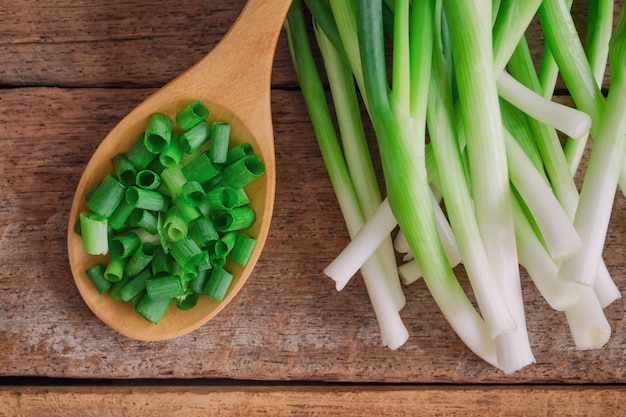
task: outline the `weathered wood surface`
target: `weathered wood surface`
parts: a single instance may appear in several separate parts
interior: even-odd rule
[[[202,57],[229,28],[244,2],[130,1],[101,2],[56,0],[45,2],[0,0],[0,244],[0,376],[31,376],[120,379],[151,378],[227,378],[258,381],[317,381],[351,383],[565,384],[566,388],[544,391],[540,388],[460,389],[340,389],[351,402],[338,408],[342,411],[385,400],[399,411],[416,406],[432,396],[439,396],[441,414],[457,415],[453,405],[487,411],[487,404],[501,406],[502,415],[517,415],[526,398],[536,399],[538,414],[559,415],[555,408],[574,396],[571,415],[584,415],[580,408],[588,399],[590,410],[614,410],[614,404],[624,400],[622,392],[609,386],[591,387],[581,395],[568,384],[623,384],[626,380],[624,302],[619,300],[605,310],[615,333],[605,348],[595,351],[576,351],[562,314],[552,312],[523,275],[529,332],[537,363],[511,375],[504,375],[476,358],[453,334],[421,282],[407,288],[407,305],[402,314],[411,334],[408,344],[393,352],[381,346],[377,326],[363,285],[357,278],[339,293],[321,271],[347,242],[347,235],[295,80],[284,34],[279,41],[274,70],[273,108],[278,170],[275,215],[266,249],[250,281],[234,302],[208,324],[183,338],[150,344],[126,339],[99,322],[79,297],[68,268],[64,237],[72,194],[89,156],[114,124],[141,100]],[[41,401],[57,401],[70,407],[75,398],[110,403],[127,410],[153,396],[151,389],[101,391],[95,388],[31,389],[20,387],[0,391],[0,408],[22,401],[23,410],[36,410]],[[625,199],[618,193],[606,249],[606,263],[621,289],[626,288]],[[267,392],[285,392],[277,410],[298,414],[297,405],[325,415],[324,404],[343,401],[332,389],[273,389]],[[205,390],[230,402],[243,399],[238,390]],[[576,21],[584,22],[584,2],[574,2]],[[542,44],[538,30],[528,32],[535,50]],[[246,401],[263,401],[261,396],[245,396]],[[193,389],[189,398],[204,402]]]
[[[442,416],[461,417],[469,415],[503,417],[531,417],[542,416],[561,417],[622,416],[626,392],[614,387],[600,389],[593,387],[549,387],[537,386],[521,387],[466,386],[422,387],[373,387],[353,386],[331,387],[267,387],[233,386],[211,387],[106,387],[97,389],[82,387],[22,388],[10,387],[0,392],[0,416],[23,417],[42,416],[55,417],[79,415],[85,417],[98,417],[162,415],[173,417],[190,417],[211,415],[253,417],[258,416],[414,416],[429,417]]]

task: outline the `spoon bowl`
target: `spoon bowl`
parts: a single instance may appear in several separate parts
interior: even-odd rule
[[[198,328],[212,318],[233,299],[246,282],[259,258],[269,231],[274,201],[276,172],[270,97],[271,74],[276,43],[291,0],[249,0],[234,25],[210,53],[195,65],[149,97],[121,120],[99,145],[87,165],[77,187],[71,207],[67,236],[69,262],[76,286],[91,311],[103,322],[118,332],[132,339],[151,341],[163,340],[181,336]],[[250,143],[255,153],[265,163],[265,174],[245,187],[257,219],[247,232],[258,240],[246,267],[230,263],[226,266],[235,277],[224,299],[219,303],[206,296],[200,297],[196,306],[186,311],[179,310],[173,303],[157,326],[138,314],[130,303],[120,303],[105,294],[99,294],[84,271],[99,261],[106,261],[106,257],[88,255],[83,250],[81,237],[74,232],[74,226],[81,211],[86,210],[85,193],[112,171],[111,158],[117,154],[125,152],[141,133],[150,114],[160,112],[174,119],[177,112],[194,100],[202,101],[210,110],[209,121],[221,120],[231,123],[231,146],[241,143]]]

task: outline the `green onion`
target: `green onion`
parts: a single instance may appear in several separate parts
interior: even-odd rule
[[[189,235],[201,248],[205,248],[210,242],[214,242],[218,240],[219,236],[218,232],[213,223],[212,217],[204,216],[206,217],[201,217],[191,222],[189,229]]]
[[[137,170],[133,164],[122,154],[118,154],[111,159],[111,161],[117,177],[122,185],[127,186],[135,185],[135,179]]]
[[[183,269],[191,269],[196,267],[201,261],[203,256],[201,248],[189,237],[185,237],[178,240],[172,244],[171,251],[172,256]]]
[[[179,127],[184,130],[188,130],[198,124],[209,116],[209,110],[202,102],[198,101],[193,101],[190,103],[176,114],[176,121]]]
[[[139,236],[134,233],[130,232],[125,234],[117,236],[111,239],[109,243],[109,249],[112,256],[118,258],[126,258],[133,254],[138,247],[141,243]]]
[[[137,275],[149,265],[155,256],[156,252],[156,248],[154,244],[147,242],[142,242],[136,250],[130,257],[127,262],[125,268],[125,274],[128,276],[133,277]]]
[[[188,223],[183,216],[180,210],[177,206],[173,206],[168,209],[166,214],[163,226],[163,236],[171,242],[175,242],[183,238],[187,235],[188,227]]]
[[[182,172],[185,178],[189,181],[195,181],[200,183],[204,183],[219,174],[219,172],[213,165],[210,160],[209,152],[203,152],[190,162],[182,167]]]
[[[128,218],[128,225],[133,227],[140,228],[151,234],[157,234],[157,218],[151,211],[143,209],[136,209],[131,212]]]
[[[230,124],[225,122],[215,122],[211,124],[209,156],[211,161],[215,164],[222,164],[226,162],[228,153],[230,132]]]
[[[110,217],[123,198],[126,190],[126,187],[122,184],[112,175],[108,174],[95,191],[87,203],[87,207],[93,212],[103,217]]]
[[[154,211],[163,211],[167,206],[167,201],[163,195],[156,191],[143,189],[138,187],[129,187],[126,191],[126,201],[137,208]]]
[[[241,265],[246,265],[253,251],[257,241],[255,238],[247,234],[242,233],[238,233],[235,242],[234,246],[231,251],[229,257],[234,263]]]
[[[254,154],[253,148],[250,144],[246,142],[229,148],[227,154],[226,165],[232,164],[234,162],[246,156],[250,156]]]
[[[182,134],[180,138],[180,144],[183,151],[188,154],[192,154],[193,153],[200,148],[203,144],[209,140],[210,132],[210,124],[204,121],[200,121],[200,122]]]
[[[109,261],[104,272],[104,275],[106,279],[113,283],[120,282],[125,275],[125,266],[127,259],[118,258],[112,257]]]
[[[184,290],[180,278],[176,275],[171,275],[148,279],[145,282],[145,286],[148,297],[153,300],[170,299],[184,295]]]
[[[200,183],[195,181],[188,181],[183,185],[182,190],[182,195],[185,202],[190,206],[194,207],[200,205],[205,197],[206,197],[206,193]]]
[[[159,113],[153,113],[148,118],[146,124],[146,129],[144,135],[144,141],[146,149],[155,154],[159,154],[169,147],[171,139],[171,134],[173,125],[171,119],[166,115]]]
[[[247,206],[242,207],[238,207],[231,210],[227,210],[220,213],[214,218],[214,225],[218,231],[224,233],[232,231],[236,231],[246,229],[252,226],[256,218],[254,210]]]
[[[161,184],[161,179],[159,175],[155,172],[149,169],[145,169],[138,172],[136,176],[136,184],[141,188],[148,190],[157,190]]]
[[[86,212],[81,212],[79,216],[80,222],[80,227],[83,245],[83,250],[90,255],[104,255],[108,253],[108,234],[107,219],[97,214]]]
[[[151,299],[146,293],[137,304],[135,308],[137,312],[152,323],[157,324],[162,318],[165,314],[171,303],[171,299],[167,298],[156,300]]]
[[[225,167],[223,171],[223,182],[234,188],[242,188],[262,175],[265,171],[264,165],[261,159],[253,155],[249,156],[246,156]]]
[[[179,164],[183,151],[180,143],[180,139],[181,133],[174,131],[171,134],[171,140],[169,146],[164,151],[159,154],[159,158],[158,160],[163,167],[168,168],[174,167]]]
[[[98,263],[93,266],[87,269],[85,272],[100,294],[104,293],[112,284],[110,280],[105,277],[105,267],[102,263]]]
[[[120,290],[120,299],[123,301],[129,301],[138,295],[145,291],[145,284],[146,280],[151,279],[150,271],[146,269],[139,274],[134,277],[123,285]]]
[[[222,301],[224,298],[233,279],[233,275],[225,269],[221,268],[215,268],[211,273],[205,286],[202,292],[217,301]]]
[[[137,138],[125,154],[126,158],[134,165],[137,170],[145,169],[153,160],[156,156],[155,154],[149,151],[146,147],[144,142],[145,132]]]

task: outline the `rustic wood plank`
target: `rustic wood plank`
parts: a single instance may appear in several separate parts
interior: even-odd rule
[[[146,89],[74,89],[22,88],[0,90],[0,247],[0,375],[93,378],[230,378],[246,380],[307,380],[348,382],[465,383],[560,382],[567,383],[622,383],[626,380],[624,302],[616,302],[605,311],[615,332],[605,349],[583,352],[575,350],[562,314],[551,312],[524,275],[523,281],[531,341],[538,363],[507,377],[472,355],[447,325],[421,282],[407,289],[407,305],[402,313],[412,336],[407,344],[394,352],[381,346],[376,323],[362,282],[357,278],[339,293],[321,271],[347,242],[347,235],[306,114],[299,91],[274,91],[273,99],[278,173],[275,214],[266,249],[249,283],[232,303],[211,322],[187,336],[165,342],[149,343],[128,340],[102,324],[86,307],[72,283],[64,243],[67,218],[73,190],[92,151],[121,116],[154,90]],[[625,252],[626,222],[617,214],[609,232],[606,261],[620,288],[626,287]],[[616,214],[626,209],[626,200],[620,195],[616,201]],[[462,271],[458,271],[461,281],[467,285]]]
[[[16,417],[52,417],[72,415],[110,417],[122,415],[126,417],[143,416],[193,417],[218,414],[222,416],[340,416],[344,417],[370,415],[375,416],[451,416],[538,417],[545,416],[556,417],[615,416],[622,415],[626,392],[621,388],[517,386],[509,387],[462,387],[454,386],[432,387],[393,387],[334,386],[293,387],[224,386],[220,387],[104,387],[96,389],[85,387],[6,387],[0,389],[0,415]]]
[[[29,86],[127,86],[150,87],[162,85],[191,66],[209,51],[226,32],[243,7],[244,0],[225,2],[191,2],[184,0],[156,1],[120,0],[103,3],[86,0],[54,0],[43,3],[33,0],[14,2],[5,0],[0,2],[0,55],[3,59],[0,68],[0,85]],[[276,56],[276,69],[274,81],[276,85],[295,87],[297,82],[292,69],[285,34],[280,38]],[[539,24],[536,20],[528,30],[527,37],[536,62],[540,62],[543,38]],[[572,13],[583,40],[586,30],[586,1],[577,0],[573,2]],[[608,71],[602,86],[609,86]],[[623,1],[617,0],[615,6],[617,11]]]

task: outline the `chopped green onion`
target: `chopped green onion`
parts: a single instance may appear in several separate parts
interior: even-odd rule
[[[120,297],[122,301],[129,301],[138,295],[145,291],[145,281],[152,278],[149,270],[145,269],[139,274],[134,277],[124,285],[122,287],[120,290]]]
[[[203,256],[201,248],[189,237],[185,237],[180,239],[172,244],[170,252],[173,257],[183,269],[191,269],[196,267],[202,260]]]
[[[223,171],[223,181],[230,186],[234,188],[242,188],[260,176],[265,172],[265,168],[261,159],[253,155],[244,157],[225,167]]]
[[[156,252],[156,246],[149,242],[142,242],[138,247],[135,252],[131,255],[126,264],[124,273],[128,276],[133,277],[137,275],[149,265],[155,256]]]
[[[189,228],[189,235],[201,248],[205,248],[211,242],[217,241],[219,239],[219,235],[215,227],[211,218],[207,216],[199,218],[190,223]]]
[[[108,253],[108,223],[106,218],[96,214],[88,212],[81,212],[79,216],[80,222],[80,227],[83,245],[83,250],[87,253],[93,255],[104,255]]]
[[[146,293],[137,304],[135,307],[136,311],[145,318],[154,324],[157,324],[162,318],[165,314],[169,307],[171,303],[171,299],[167,298],[156,300],[151,299]]]
[[[141,188],[148,190],[157,190],[161,184],[161,180],[160,176],[156,172],[146,169],[145,169],[138,172],[136,176],[136,185]]]
[[[202,269],[198,271],[198,276],[194,279],[188,282],[187,285],[188,292],[198,294],[202,294],[204,288],[208,279],[210,274],[208,269]]]
[[[244,142],[244,143],[234,146],[229,149],[227,153],[226,165],[232,164],[234,162],[246,156],[250,156],[254,154],[252,146],[248,143]]]
[[[188,227],[188,223],[183,216],[180,210],[177,206],[172,206],[167,211],[163,225],[163,234],[165,238],[172,242],[175,242],[183,238],[187,235]]]
[[[166,168],[170,168],[175,166],[179,164],[183,151],[181,147],[180,140],[181,133],[173,131],[171,135],[171,139],[169,147],[162,152],[159,156],[158,161]]]
[[[169,147],[171,139],[171,134],[173,125],[171,119],[166,115],[159,113],[154,113],[149,116],[146,124],[146,128],[144,136],[144,140],[146,149],[155,154],[159,154]]]
[[[225,269],[221,268],[215,268],[211,273],[207,282],[202,292],[217,301],[222,301],[224,298],[233,279],[233,275]]]
[[[210,190],[207,196],[208,203],[210,204],[210,212],[216,212],[226,210],[230,210],[238,207],[238,194],[235,188],[225,186],[218,186]]]
[[[148,279],[145,282],[145,286],[148,297],[153,300],[169,299],[180,296],[185,294],[180,278],[176,275],[171,275]]]
[[[200,122],[182,134],[180,138],[180,144],[183,151],[188,154],[191,154],[200,148],[203,144],[209,140],[210,134],[210,124],[205,121],[200,121]]]
[[[234,247],[230,253],[229,258],[235,263],[241,265],[246,265],[256,245],[257,239],[247,234],[242,233],[238,233],[237,236]]]
[[[188,130],[190,129],[205,119],[209,116],[209,110],[202,102],[198,101],[193,101],[190,103],[176,114],[176,121],[179,127],[184,130]]]
[[[214,218],[214,224],[217,230],[222,233],[246,229],[252,226],[255,220],[255,214],[254,210],[247,206],[244,206],[221,212]]]
[[[112,257],[109,261],[105,270],[104,273],[105,278],[111,282],[115,283],[116,282],[120,282],[125,275],[125,265],[127,261],[126,259]]]
[[[171,258],[166,254],[162,248],[157,246],[155,250],[156,252],[151,264],[151,270],[152,276],[157,277],[171,275],[173,271],[173,263]]]
[[[110,217],[123,198],[126,190],[126,187],[122,184],[112,175],[108,174],[98,187],[87,203],[87,207],[93,212],[103,217]]]
[[[157,234],[157,218],[151,211],[143,209],[135,209],[130,215],[127,220],[129,226],[141,228],[151,234]]]
[[[230,128],[230,124],[225,122],[213,122],[211,125],[209,156],[211,161],[215,164],[222,164],[227,161],[227,157],[229,145]]]
[[[98,263],[93,266],[87,269],[85,272],[100,294],[104,293],[112,284],[110,280],[105,277],[105,267],[102,263]]]
[[[127,188],[126,193],[126,201],[130,204],[134,205],[136,208],[157,211],[162,211],[166,209],[167,205],[167,201],[163,195],[156,191],[143,189],[135,186]]]
[[[184,295],[176,298],[176,305],[179,309],[184,311],[192,308],[197,304],[198,298],[198,294],[186,294]]]
[[[144,141],[145,131],[134,141],[130,148],[126,151],[125,156],[135,167],[138,170],[144,169],[155,159],[156,155],[148,150],[145,145]]]
[[[119,204],[108,220],[109,225],[115,230],[120,230],[128,221],[130,217],[135,210],[136,206],[134,204],[130,203],[124,198]]]
[[[135,185],[135,179],[137,170],[133,164],[122,154],[118,154],[111,159],[112,164],[117,177],[122,185],[128,186]]]
[[[201,217],[201,213],[197,207],[188,203],[188,201],[184,198],[178,198],[173,201],[175,206],[179,209],[181,215],[187,223],[189,223],[197,218]]]
[[[226,258],[231,251],[234,247],[237,237],[237,232],[227,232],[215,243],[214,250],[215,255],[219,257]]]
[[[113,257],[120,258],[126,258],[134,253],[141,243],[139,236],[134,233],[130,232],[115,237],[110,240],[109,245],[110,252]]]
[[[182,194],[183,198],[188,205],[195,207],[201,204],[203,200],[206,196],[206,193],[200,183],[196,181],[188,181],[183,185],[182,190]]]
[[[182,172],[186,179],[190,181],[195,181],[200,183],[204,183],[220,173],[219,172],[210,161],[209,153],[208,151],[200,154],[194,159],[182,167]]]
[[[162,182],[166,187],[169,193],[170,197],[175,198],[179,198],[182,194],[182,188],[187,181],[183,173],[182,166],[177,165],[175,166],[166,168],[162,171],[161,176]]]

